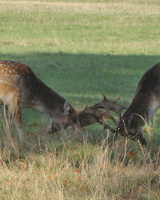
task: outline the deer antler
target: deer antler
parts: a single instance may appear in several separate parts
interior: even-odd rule
[[[98,103],[93,106],[93,109],[105,108],[106,110],[106,108],[110,110],[115,112],[118,116],[120,119],[121,115],[121,111],[124,109],[128,109],[124,106],[122,105],[120,105],[116,102],[121,98],[118,98],[114,101],[109,101],[105,96],[104,94],[103,96],[104,98],[102,102],[100,103]]]
[[[117,131],[110,127],[106,121],[106,119],[111,119],[117,127],[117,123],[118,124],[115,118],[110,114],[109,110],[116,112],[116,114],[120,117],[121,113],[120,115],[122,109],[125,109],[125,107],[118,104],[117,105],[117,101],[119,98],[115,101],[109,101],[104,95],[104,100],[100,103],[98,103],[92,106],[88,107],[87,107],[79,113],[78,117],[79,117],[80,126],[83,127],[88,126],[95,123],[98,123],[104,126],[104,129],[102,130],[108,129],[115,133]],[[97,109],[103,109],[107,110],[105,112]]]
[[[93,107],[87,107],[78,114],[80,115],[78,115],[81,128],[87,126],[92,125],[90,124],[98,123],[104,126],[104,129],[106,129],[106,128],[111,130],[112,132],[116,132],[116,130],[115,130],[109,126],[107,122],[106,123],[106,119],[110,119],[114,121],[115,125],[117,125],[117,121],[116,120],[109,112],[105,112],[98,110],[93,109]]]

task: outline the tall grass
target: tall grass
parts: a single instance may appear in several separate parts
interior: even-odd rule
[[[0,178],[1,192],[1,196],[5,199],[84,199],[159,199],[160,195],[159,190],[159,152],[152,153],[152,149],[149,151],[140,147],[132,151],[127,149],[127,145],[122,142],[117,141],[115,148],[106,145],[104,139],[100,145],[92,145],[85,141],[82,144],[73,142],[65,142],[61,150],[40,150],[40,146],[33,150],[26,153],[23,159],[16,159],[7,163],[1,158]]]
[[[138,81],[145,71],[159,61],[160,43],[159,31],[160,5],[158,0],[145,1],[141,0],[101,1],[94,0],[82,1],[75,0],[57,1],[16,1],[0,1],[0,59],[19,61],[28,64],[45,83],[63,96],[78,110],[102,100],[103,92],[110,99],[121,98],[120,103],[128,106],[133,96]],[[160,116],[158,111],[153,119],[144,129],[149,144],[145,148],[139,144],[120,137],[114,142],[114,135],[108,133],[101,134],[101,127],[94,125],[78,132],[67,130],[56,135],[46,136],[44,131],[49,120],[35,111],[23,110],[24,130],[27,137],[27,145],[23,148],[19,148],[16,130],[12,130],[12,138],[8,139],[4,119],[1,113],[0,134],[0,199],[68,199],[85,200],[94,199],[98,200],[103,199],[147,199],[160,199],[160,151],[159,146],[160,142],[159,129]]]

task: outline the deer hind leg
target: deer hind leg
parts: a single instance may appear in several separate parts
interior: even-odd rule
[[[14,103],[7,106],[8,105],[4,105],[4,115],[6,123],[7,131],[10,135],[11,137],[11,129],[12,123],[10,123],[14,121],[15,125],[17,129],[18,137],[21,145],[22,144],[24,143],[24,135],[22,127],[22,118],[21,109],[19,105],[19,104],[14,102]]]
[[[25,139],[22,126],[23,126],[22,123],[22,118],[21,109],[17,104],[16,110],[15,108],[12,112],[12,116],[14,120],[14,122],[16,126],[19,140],[21,144],[23,144]]]
[[[8,105],[3,105],[4,116],[6,124],[7,129],[11,129],[12,128],[13,120],[11,114],[9,110]]]
[[[11,115],[8,108],[8,105],[3,104],[5,105],[3,107],[4,111],[4,115],[6,126],[6,130],[8,139],[11,140]]]

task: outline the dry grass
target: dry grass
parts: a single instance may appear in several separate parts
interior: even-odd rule
[[[60,133],[60,137],[54,136],[49,137],[44,137],[44,131],[33,133],[39,137],[28,134],[28,142],[26,146],[21,148],[12,145],[6,137],[5,133],[2,129],[0,160],[0,181],[1,199],[20,199],[44,200],[47,199],[61,200],[66,199],[80,199],[85,200],[94,199],[96,200],[113,199],[117,200],[122,199],[139,199],[137,200],[146,199],[160,199],[160,152],[159,147],[150,146],[144,147],[137,143],[134,143],[134,146],[130,145],[127,140],[120,138],[113,143],[110,141],[109,137],[102,139],[98,144],[92,144],[88,136],[86,131],[77,133],[67,132]],[[12,139],[15,145],[18,138],[13,136]]]
[[[124,143],[117,142],[116,147],[115,148],[107,146],[103,140],[102,145],[90,146],[86,142],[82,144],[68,143],[66,142],[62,149],[50,152],[49,150],[44,150],[38,153],[34,150],[29,152],[25,159],[16,159],[13,161],[4,162],[3,155],[1,153],[0,182],[1,195],[2,199],[44,199],[53,199],[57,200],[66,199],[94,199],[98,200],[103,199],[160,199],[160,177],[159,154],[158,152],[153,155],[144,149],[140,151],[134,152],[126,149]],[[20,154],[24,153],[22,149]]]
[[[14,7],[14,11],[17,12],[31,12],[35,11],[50,12],[50,11],[55,12],[71,13],[71,11],[74,15],[75,13],[98,14],[116,14],[117,16],[125,12],[126,13],[139,16],[158,15],[159,15],[159,7],[155,4],[148,4],[150,3],[146,1],[145,0],[143,4],[138,4],[138,1],[126,2],[114,2],[112,1],[104,3],[102,2],[72,2],[55,2],[35,1],[0,1],[1,7],[1,12],[7,11],[9,10],[13,10],[13,5]]]

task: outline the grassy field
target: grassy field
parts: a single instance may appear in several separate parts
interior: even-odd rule
[[[29,0],[23,1],[19,0],[5,1],[0,1],[0,60],[12,60],[28,64],[47,85],[67,99],[75,109],[81,110],[87,105],[92,105],[102,100],[104,94],[110,99],[120,98],[119,103],[128,106],[132,99],[138,82],[145,71],[160,61],[160,0],[86,0],[78,0],[36,1]],[[147,200],[160,200],[160,129],[159,125],[160,119],[160,112],[159,110],[149,124],[144,127],[149,144],[144,148],[138,143],[127,141],[119,137],[113,145],[112,139],[113,135],[109,133],[100,134],[102,127],[94,125],[75,133],[70,130],[63,131],[59,134],[45,137],[45,129],[48,123],[49,119],[32,110],[23,110],[24,130],[27,136],[27,144],[23,149],[16,148],[17,140],[16,131],[13,129],[13,145],[8,141],[5,131],[5,124],[2,113],[0,113],[1,120],[0,125],[0,199],[31,200],[51,199],[56,200],[113,200],[126,200],[130,199]]]

